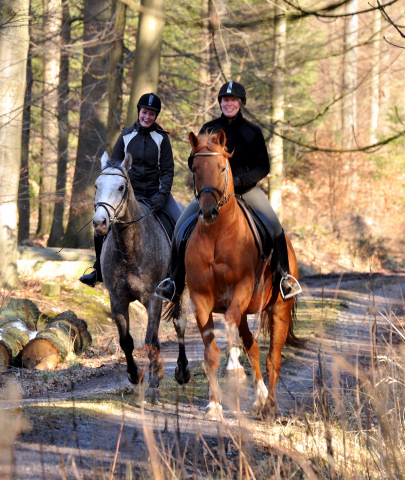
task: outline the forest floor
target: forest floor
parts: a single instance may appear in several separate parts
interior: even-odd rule
[[[176,386],[173,378],[177,355],[177,345],[174,329],[169,325],[161,325],[161,352],[166,372],[158,391],[149,392],[145,386],[135,387],[127,381],[125,360],[119,347],[115,327],[110,320],[106,292],[103,286],[82,289],[83,296],[72,305],[73,297],[78,297],[76,279],[66,283],[59,299],[47,299],[42,296],[40,287],[44,279],[25,277],[13,295],[32,299],[42,311],[72,309],[88,321],[93,340],[93,346],[81,357],[70,359],[49,373],[13,368],[1,374],[3,412],[0,416],[0,477],[8,479],[105,478],[237,478],[243,466],[260,477],[262,463],[270,455],[269,445],[290,455],[310,477],[316,469],[308,466],[288,447],[282,446],[277,427],[284,428],[291,423],[304,424],[309,413],[319,408],[319,391],[323,383],[332,394],[342,378],[353,378],[354,368],[369,368],[376,349],[393,339],[392,323],[400,321],[403,326],[404,308],[405,274],[384,272],[379,274],[357,273],[303,275],[302,280],[303,292],[299,303],[307,303],[332,300],[339,302],[340,311],[331,325],[325,308],[325,317],[306,335],[309,339],[304,349],[285,348],[280,380],[277,389],[278,418],[273,426],[252,416],[250,412],[254,397],[250,367],[246,365],[247,379],[242,385],[225,380],[224,370],[220,372],[224,411],[224,421],[211,423],[204,418],[208,387],[202,370],[203,346],[195,321],[191,318],[186,334],[186,345],[191,371],[191,382],[185,387]],[[134,356],[139,365],[147,371],[148,363],[142,344],[144,332],[144,312],[135,304],[131,317],[131,331],[134,335],[136,346]],[[226,336],[222,318],[217,316],[216,339],[224,355],[226,348]],[[95,313],[86,313],[85,305],[95,300],[102,303],[103,320],[99,310],[97,323],[88,320]],[[268,348],[268,340],[262,339],[261,350],[264,357]],[[257,329],[255,320],[254,316],[249,320],[253,329]],[[7,427],[9,420],[13,418],[13,428]],[[249,451],[241,449],[243,443]]]

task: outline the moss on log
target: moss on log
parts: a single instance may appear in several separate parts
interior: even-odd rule
[[[25,322],[28,328],[32,331],[36,331],[36,324],[40,314],[39,310],[35,303],[30,300],[26,299],[12,298],[6,306],[0,310],[0,325],[2,319],[9,316],[14,316],[18,317]]]

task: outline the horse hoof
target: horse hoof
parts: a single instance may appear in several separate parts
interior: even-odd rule
[[[268,422],[269,423],[273,423],[276,419],[277,415],[277,411],[275,403],[274,405],[267,403],[265,405],[261,407],[261,410],[260,415],[263,420]]]
[[[210,402],[206,408],[206,410],[205,419],[211,421],[222,421],[223,419],[222,410],[222,406],[218,403],[214,402]]]
[[[176,367],[175,372],[175,378],[177,382],[179,385],[183,385],[188,383],[190,379],[190,371],[187,367],[184,371],[182,368]]]
[[[134,375],[129,371],[127,372],[128,378],[128,379],[132,384],[137,385],[142,383],[144,378],[144,372],[137,368]]]
[[[159,379],[158,375],[151,375],[149,379],[148,388],[149,389],[158,389],[159,385]]]
[[[159,389],[154,387],[152,387],[149,385],[145,392],[145,399],[147,399],[151,404],[155,404],[158,402],[159,398]]]

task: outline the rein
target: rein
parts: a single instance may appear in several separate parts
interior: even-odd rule
[[[125,190],[121,199],[117,207],[115,208],[110,204],[106,202],[97,202],[94,207],[96,211],[98,207],[103,207],[108,215],[109,219],[111,225],[116,224],[121,226],[125,226],[136,223],[142,219],[154,212],[152,210],[148,212],[133,220],[126,222],[119,220],[119,214],[121,213],[128,198],[128,182],[129,184],[128,176],[120,166],[108,166],[104,168],[111,168],[116,169],[120,171],[120,173],[104,172],[102,171],[100,175],[113,176],[120,176],[126,180]],[[113,215],[111,215],[108,208],[112,209]]]
[[[229,180],[229,162],[227,157],[226,159],[225,184],[224,188],[222,192],[217,188],[213,186],[203,186],[197,193],[195,182],[195,174],[193,174],[193,183],[194,195],[198,203],[200,203],[200,198],[202,194],[207,193],[211,194],[215,198],[216,202],[216,207],[219,211],[230,199],[234,194],[233,190],[227,197],[226,194],[228,188]],[[222,156],[223,154],[219,152],[199,152],[195,154],[194,153],[193,157],[202,156]],[[217,200],[216,194],[218,194],[219,199]]]

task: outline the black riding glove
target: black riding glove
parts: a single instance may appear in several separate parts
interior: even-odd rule
[[[158,193],[154,198],[150,200],[150,208],[154,211],[160,210],[163,206],[165,202],[166,198],[166,195],[163,193]]]

